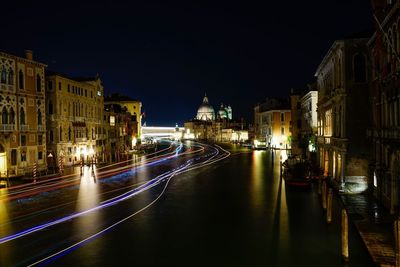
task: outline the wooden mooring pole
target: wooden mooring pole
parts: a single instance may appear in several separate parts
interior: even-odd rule
[[[329,188],[328,193],[327,204],[327,208],[326,219],[327,223],[331,223],[332,219],[332,207],[333,195],[332,188]]]
[[[322,187],[322,183],[321,180],[322,182],[322,177],[320,177],[322,176],[318,177],[318,195],[321,195],[322,188],[320,187]]]
[[[322,205],[323,209],[326,209],[327,205],[327,187],[325,179],[322,184]]]
[[[341,229],[342,229],[341,233],[342,253],[342,259],[347,262],[349,259],[348,240],[348,218],[347,213],[345,209],[342,209],[342,216]]]
[[[395,246],[395,255],[396,267],[400,267],[400,220],[396,219],[394,223],[394,228]]]

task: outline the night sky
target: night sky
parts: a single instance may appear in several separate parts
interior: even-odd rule
[[[174,3],[145,1],[131,1],[127,3],[117,3],[119,1],[75,3],[71,1],[33,1],[29,3],[9,1],[1,4],[0,50],[22,56],[25,49],[33,49],[34,59],[48,64],[48,69],[73,76],[93,76],[99,73],[107,94],[117,92],[142,100],[148,125],[174,125],[194,117],[205,93],[209,96],[210,102],[217,110],[221,102],[232,105],[234,117],[252,118],[253,105],[268,96],[285,96],[293,88],[303,88],[311,81],[318,65],[334,40],[356,33],[373,29],[369,0],[289,1],[263,1],[264,5],[249,1],[234,2],[230,1],[208,1]]]

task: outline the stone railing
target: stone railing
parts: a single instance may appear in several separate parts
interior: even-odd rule
[[[15,131],[15,125],[13,124],[1,124],[0,127],[0,131],[7,131],[5,132],[10,131]]]
[[[29,125],[21,124],[20,127],[20,131],[29,131]]]

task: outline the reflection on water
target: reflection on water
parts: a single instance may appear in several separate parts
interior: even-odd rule
[[[4,200],[0,200],[0,238],[8,235],[11,234],[12,230],[12,226],[9,222],[9,219],[8,202],[5,198]],[[13,247],[8,244],[6,244],[1,246],[0,253],[0,266],[11,266],[11,262],[12,262],[10,257],[12,254],[12,248]],[[0,199],[5,195],[8,193],[8,189],[0,189]]]
[[[263,205],[265,200],[263,190],[264,168],[264,162],[263,162],[265,151],[259,151],[255,150],[252,154],[251,172],[250,179],[250,188],[251,192],[250,192],[252,200],[252,204],[253,208],[257,211],[260,211]]]
[[[273,258],[270,260],[277,260],[273,263],[278,265],[278,264],[286,261],[287,256],[289,252],[291,239],[290,239],[289,216],[289,210],[287,204],[287,199],[284,180],[280,178],[280,161],[286,157],[286,151],[254,151],[252,159],[252,183],[254,183],[253,178],[257,181],[262,181],[257,183],[259,195],[258,198],[265,202],[263,211],[266,212],[267,221],[270,226],[268,230],[267,238],[270,238],[272,246],[270,251]]]
[[[99,203],[99,193],[98,189],[97,181],[95,177],[95,173],[92,168],[93,167],[84,167],[84,171],[82,176],[80,182],[77,199],[76,210],[77,211],[85,210],[91,208],[95,206]]]
[[[75,210],[77,212],[90,209],[98,205],[100,201],[99,194],[99,187],[96,180],[95,175],[95,170],[90,167],[85,166],[83,172],[80,182],[77,198],[76,206]],[[101,220],[100,212],[95,211],[84,216],[81,216],[74,221],[74,228],[78,229],[77,233],[82,232],[78,230],[85,229],[91,229],[91,226],[100,224]]]

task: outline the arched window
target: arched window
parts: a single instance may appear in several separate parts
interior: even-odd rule
[[[24,89],[24,74],[22,70],[19,70],[18,75],[19,89]]]
[[[358,54],[354,56],[353,63],[354,81],[357,82],[366,82],[366,68],[365,59],[364,55],[360,54]]]
[[[1,73],[1,83],[5,84],[7,81],[7,74],[5,69],[3,66]]]
[[[26,124],[25,119],[25,112],[23,107],[21,107],[20,110],[20,125],[24,125]]]
[[[68,131],[68,140],[71,141],[71,129],[69,126]]]
[[[95,130],[96,129],[92,128],[92,140],[96,139],[95,138]]]
[[[53,114],[53,104],[51,100],[49,100],[48,108],[49,112],[48,110],[50,116],[51,115]]]
[[[60,126],[59,133],[59,141],[62,141],[62,126]]]
[[[8,74],[8,81],[9,85],[13,85],[14,83],[14,73],[12,69],[10,67]]]
[[[37,92],[40,92],[41,90],[42,85],[41,78],[41,77],[38,73],[36,76],[36,88]]]
[[[15,124],[15,113],[13,108],[11,106],[9,117],[9,123],[11,124]]]
[[[53,130],[50,130],[49,133],[49,139],[51,143],[53,142],[54,138],[53,134]]]
[[[38,119],[38,123],[37,121],[38,125],[42,125],[42,114],[40,109],[38,109],[37,117]]]
[[[3,107],[2,112],[2,124],[8,124],[8,112],[6,108],[7,107]]]

